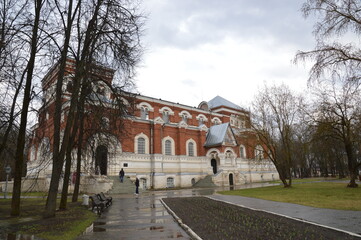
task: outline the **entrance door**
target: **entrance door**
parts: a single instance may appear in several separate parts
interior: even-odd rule
[[[217,172],[217,161],[214,159],[211,160],[211,165],[213,168],[213,173],[216,174]]]
[[[229,185],[232,186],[234,185],[233,180],[233,175],[231,172],[229,175]]]
[[[108,151],[106,146],[100,145],[102,146],[98,146],[96,150],[95,163],[95,173],[98,174],[103,175],[107,175],[107,168],[108,158],[107,160],[108,155]]]

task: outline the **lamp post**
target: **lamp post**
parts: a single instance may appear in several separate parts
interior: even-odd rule
[[[6,177],[6,181],[4,195],[5,200],[7,197],[7,187],[9,174],[11,173],[11,168],[12,167],[8,166],[6,168],[5,166]]]

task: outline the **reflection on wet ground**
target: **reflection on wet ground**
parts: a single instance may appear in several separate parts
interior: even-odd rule
[[[93,231],[89,232],[78,238],[80,240],[107,239],[166,239],[170,238],[185,239],[191,239],[188,235],[175,221],[160,202],[160,198],[181,197],[207,195],[215,194],[215,191],[230,190],[230,187],[222,188],[192,189],[171,190],[165,191],[151,191],[142,193],[138,196],[127,194],[113,196],[113,205],[107,209],[97,221],[93,225]],[[251,187],[244,185],[236,189]],[[258,185],[263,187],[263,184]]]
[[[13,240],[36,240],[40,238],[37,238],[33,235],[18,234],[14,233],[7,233],[4,235],[0,235],[0,239]]]

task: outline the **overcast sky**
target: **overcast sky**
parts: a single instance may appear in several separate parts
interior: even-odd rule
[[[292,62],[297,50],[312,50],[315,44],[312,34],[313,19],[303,19],[300,9],[304,0],[156,0],[143,0],[143,8],[148,14],[143,42],[146,48],[142,64],[138,71],[137,80],[138,91],[143,95],[159,98],[192,106],[197,106],[202,101],[208,101],[218,95],[246,108],[250,107],[251,102],[258,89],[266,83],[271,84],[285,83],[295,90],[306,89],[309,67],[302,64],[296,65]]]

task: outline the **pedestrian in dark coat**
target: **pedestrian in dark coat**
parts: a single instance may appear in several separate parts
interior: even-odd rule
[[[122,167],[119,173],[120,181],[122,184],[123,182],[123,181],[125,173]]]
[[[139,180],[137,177],[135,183],[136,189],[135,194],[138,195],[139,193]]]

